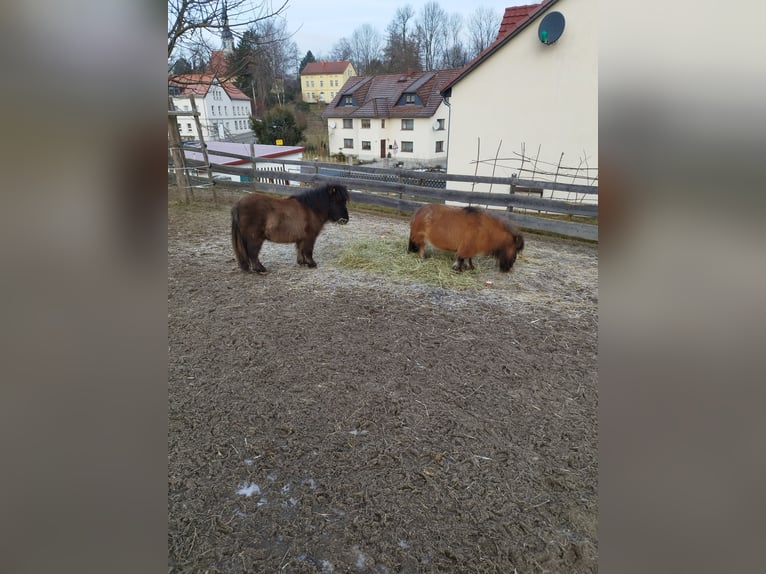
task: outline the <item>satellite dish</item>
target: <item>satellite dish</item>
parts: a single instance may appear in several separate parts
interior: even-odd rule
[[[331,129],[335,129],[336,125],[336,122],[332,121],[330,123],[329,121],[329,126]]]
[[[433,130],[436,131],[439,129],[439,121],[437,120],[435,120],[432,125]]]
[[[559,12],[549,12],[542,20],[539,25],[538,32],[538,39],[544,44],[549,45],[555,43],[561,36],[564,30],[565,24],[565,17]]]

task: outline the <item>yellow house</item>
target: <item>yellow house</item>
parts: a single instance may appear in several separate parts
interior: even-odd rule
[[[307,64],[301,72],[301,88],[303,101],[310,103],[325,102],[330,102],[348,79],[357,75],[351,61],[318,61]]]

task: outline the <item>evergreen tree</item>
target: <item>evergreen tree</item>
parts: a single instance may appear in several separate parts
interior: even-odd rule
[[[297,145],[303,138],[303,130],[297,125],[295,117],[289,109],[281,106],[277,106],[268,111],[261,120],[252,121],[253,129],[259,143],[274,145],[279,138],[283,141],[283,145]]]
[[[301,61],[299,66],[298,73],[298,77],[309,62],[310,63],[316,62],[316,59],[313,54],[311,50],[309,50]]]

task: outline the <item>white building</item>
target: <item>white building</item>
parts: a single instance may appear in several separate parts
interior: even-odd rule
[[[323,112],[321,117],[327,121],[330,153],[341,153],[366,161],[390,158],[393,164],[401,163],[407,168],[430,167],[446,168],[447,156],[447,137],[449,122],[449,112],[439,91],[447,80],[454,76],[457,70],[436,71],[357,77],[350,78]]]
[[[240,90],[230,82],[222,82],[216,75],[204,74],[189,74],[173,77],[169,82],[169,92],[176,110],[183,111],[191,111],[190,95],[194,95],[197,109],[205,141],[224,141],[236,135],[252,133],[250,120],[252,113],[252,101]],[[180,138],[186,141],[199,139],[194,118],[190,116],[178,116]]]
[[[546,0],[539,4],[507,8],[496,41],[472,61],[443,87],[442,94],[450,104],[448,170],[449,174],[509,177],[516,173],[521,178],[582,184],[597,186],[598,151],[598,13],[596,0]],[[597,203],[597,195],[574,197],[575,193],[546,191],[545,196]],[[449,184],[456,189],[470,190],[472,185],[455,182]],[[476,184],[472,189],[483,192],[489,191],[489,184]],[[518,168],[531,169],[536,161],[535,177],[528,171],[520,172]],[[569,168],[553,176],[560,166]],[[526,158],[523,165],[521,161],[522,150]],[[592,179],[581,179],[587,173]]]

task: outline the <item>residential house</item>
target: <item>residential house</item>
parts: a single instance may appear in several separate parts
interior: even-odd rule
[[[251,160],[234,158],[226,156],[216,155],[216,152],[229,153],[252,157],[251,153],[258,159],[269,159],[302,160],[305,148],[300,146],[283,146],[260,144],[251,145],[242,143],[212,141],[207,144],[208,159],[211,165],[214,178],[219,180],[246,181],[251,181],[252,177],[245,175],[239,175],[225,174],[215,170],[215,165],[252,168],[253,164]],[[300,166],[284,166],[280,164],[258,161],[256,169],[284,170],[300,172]],[[186,158],[199,161],[204,161],[204,157],[201,151],[194,151],[200,147],[190,144],[185,144],[184,154]],[[205,174],[205,169],[196,169],[197,175]],[[299,185],[298,181],[292,181],[291,185]]]
[[[597,47],[598,13],[596,0],[546,0],[538,4],[507,8],[496,40],[442,87],[442,94],[449,103],[449,144],[447,170],[449,174],[509,177],[516,173],[522,178],[537,179],[589,185],[598,184],[594,179],[579,179],[586,174],[596,177],[598,164],[598,54]],[[449,185],[461,190],[489,191],[489,184],[461,184],[456,182]],[[563,30],[558,38],[554,38],[556,23]],[[545,196],[562,197],[561,192],[546,192]],[[597,201],[597,196],[589,195],[590,200]]]
[[[454,76],[457,70],[451,69],[438,71],[424,71],[350,78],[323,112],[321,117],[327,121],[329,133],[329,150],[333,153],[340,151],[364,161],[388,158],[407,167],[446,167],[449,111],[439,90],[448,79]]]
[[[206,74],[189,74],[172,77],[169,81],[169,92],[176,110],[183,111],[191,111],[190,95],[194,95],[197,109],[200,114],[200,121],[205,139],[223,141],[251,131],[252,100],[230,82],[219,80],[218,76]],[[194,118],[190,116],[178,116],[179,132],[183,141],[198,140],[199,136]]]
[[[322,102],[326,103],[332,100],[340,89],[348,79],[357,75],[351,61],[319,61],[309,63],[304,67],[300,74],[302,96],[304,102],[313,103]]]

